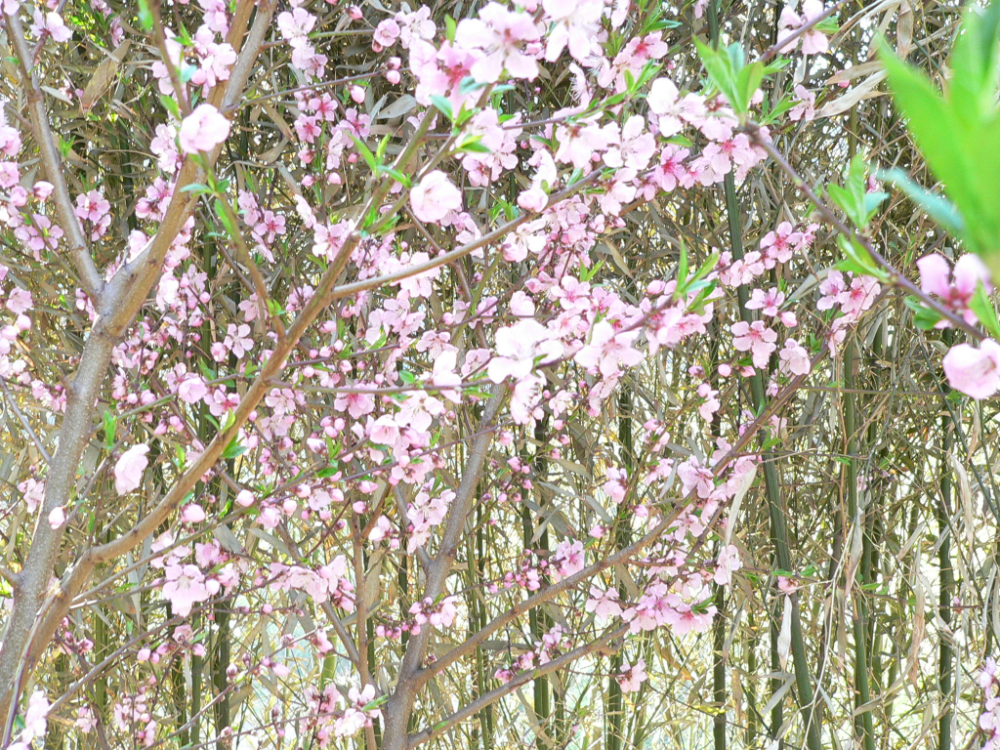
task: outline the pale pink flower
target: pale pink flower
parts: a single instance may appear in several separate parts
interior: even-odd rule
[[[993,290],[989,271],[975,254],[965,254],[956,262],[952,271],[947,260],[939,254],[934,253],[926,256],[917,261],[922,291],[939,298],[943,305],[961,316],[971,325],[977,323],[977,315],[968,307],[981,281],[987,292]],[[946,328],[951,326],[949,321],[943,320],[937,324],[936,328]]]
[[[210,151],[228,138],[231,128],[231,122],[212,105],[207,103],[201,103],[182,121],[179,133],[179,141],[181,149],[184,153],[193,154],[204,151]]]
[[[30,743],[36,738],[44,738],[47,730],[47,715],[50,708],[50,704],[43,690],[36,689],[29,698],[28,705],[24,717],[24,728],[21,733],[20,738],[22,742]]]
[[[822,0],[803,0],[801,16],[786,5],[779,19],[778,39],[783,40],[799,29],[809,24],[823,14],[824,10]],[[829,43],[825,34],[813,28],[782,47],[780,51],[784,53],[790,52],[801,42],[803,55],[822,54],[828,50]]]
[[[800,84],[794,88],[794,92],[798,99],[796,103],[789,111],[788,115],[790,120],[807,122],[815,119],[816,115],[815,104],[816,97],[815,93],[808,91],[805,87]]]
[[[505,69],[511,78],[534,80],[538,75],[539,69],[536,59],[524,51],[524,44],[535,42],[539,39],[539,33],[530,13],[512,11],[497,2],[490,2],[479,11],[478,18],[463,19],[457,26],[455,37],[456,45],[469,50],[481,49],[485,54],[472,65],[471,74],[476,81],[483,83],[496,83]]]
[[[751,324],[742,321],[732,325],[731,330],[735,338],[733,344],[736,349],[743,352],[751,351],[754,365],[759,368],[766,368],[770,356],[776,348],[777,333],[766,327],[762,321],[755,321]]]
[[[641,685],[648,677],[645,671],[646,663],[643,659],[639,659],[635,665],[630,665],[628,661],[623,661],[621,669],[615,678],[621,687],[622,692],[627,693],[635,692],[639,690]]]
[[[740,569],[742,565],[738,548],[731,544],[723,547],[716,561],[716,566],[713,578],[714,582],[720,586],[729,585],[732,581],[732,574]]]
[[[617,617],[623,612],[619,602],[619,594],[616,589],[610,588],[605,591],[601,591],[597,586],[592,584],[590,588],[589,596],[585,604],[585,608],[587,612],[593,612],[598,619],[602,620]]]
[[[43,16],[40,10],[36,9],[33,16],[34,22],[31,27],[32,32],[36,37],[40,38],[43,33],[48,34],[55,42],[66,42],[72,37],[73,33],[72,29],[66,25],[61,16],[55,11],[49,11]]]
[[[574,360],[580,365],[589,369],[597,369],[606,378],[619,373],[621,368],[635,366],[644,359],[644,353],[631,347],[641,331],[636,330],[617,334],[611,324],[605,319],[594,326],[590,342],[574,355]]]
[[[944,371],[952,388],[977,400],[989,398],[1000,388],[1000,344],[990,339],[983,340],[978,349],[968,344],[960,344],[951,348],[943,360]]]
[[[445,173],[439,170],[434,170],[428,174],[424,175],[420,182],[412,188],[410,196],[411,207],[416,218],[423,222],[432,223],[437,223],[444,219],[450,212],[460,210],[462,206],[462,193],[451,181]]]
[[[763,315],[771,317],[778,315],[779,309],[785,299],[785,294],[779,291],[777,287],[773,287],[766,292],[762,289],[756,287],[751,294],[751,299],[746,303],[745,308],[752,310],[761,310]]]
[[[566,540],[559,544],[550,561],[550,570],[553,582],[567,578],[584,569],[585,563],[583,542]]]
[[[597,39],[601,30],[600,21],[604,11],[604,0],[577,0],[571,3],[564,0],[543,0],[542,5],[545,12],[545,22],[552,24],[548,34],[545,58],[550,62],[556,61],[567,46],[572,57],[582,64],[590,63],[595,54],[595,47],[599,49]]]
[[[199,523],[205,520],[206,515],[202,507],[193,503],[183,507],[181,515],[181,521],[188,524],[195,523]]]
[[[208,600],[215,593],[221,588],[217,581],[206,581],[204,574],[196,565],[188,564],[184,565],[172,564],[165,568],[166,583],[162,587],[163,594],[171,603],[174,614],[184,617],[189,615],[194,604]]]
[[[135,489],[140,485],[143,473],[148,464],[146,456],[150,449],[147,444],[138,444],[127,450],[118,460],[114,468],[115,484],[116,490],[119,495],[125,494]]]
[[[509,327],[502,328],[496,332],[496,355],[490,362],[488,368],[488,376],[492,382],[499,384],[509,377],[513,377],[517,382],[526,378],[533,372],[535,359],[540,357],[544,359],[546,355],[558,356],[562,350],[561,345],[552,339],[552,332],[535,319],[525,319]]]
[[[809,373],[811,369],[811,362],[808,351],[794,339],[790,338],[785,341],[783,350],[779,354],[782,369],[787,371],[794,375],[805,375]]]

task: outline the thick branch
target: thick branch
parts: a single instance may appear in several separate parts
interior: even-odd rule
[[[201,177],[201,170],[189,158],[180,171],[172,199],[156,235],[142,255],[122,268],[94,299],[99,315],[86,342],[78,370],[67,388],[67,406],[59,434],[58,448],[46,476],[46,490],[0,652],[0,717],[6,717],[15,709],[23,678],[30,672],[68,610],[72,598],[86,582],[95,564],[105,558],[88,553],[81,557],[56,593],[46,598],[51,576],[61,547],[64,529],[53,529],[47,520],[52,510],[67,505],[72,496],[81,457],[89,439],[94,411],[114,348],[127,326],[133,321],[160,274],[165,254],[192,213],[195,201],[181,189]],[[268,0],[259,6],[255,25],[233,71],[225,96],[238,97],[269,27],[276,0]],[[62,177],[57,165],[52,184]],[[218,148],[211,158],[217,158]]]

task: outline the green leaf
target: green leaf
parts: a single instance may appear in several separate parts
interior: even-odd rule
[[[695,43],[703,64],[711,81],[727,99],[738,116],[745,116],[745,109],[741,110],[739,105],[740,101],[737,91],[737,73],[733,65],[733,57],[728,53],[714,49],[695,38]]]
[[[976,7],[970,7],[966,10],[961,32],[956,39],[949,62],[952,74],[948,96],[953,104],[956,115],[974,125],[980,122],[995,110],[997,89],[998,59],[997,35],[1000,30],[1000,3],[991,2],[983,13]]]
[[[838,244],[845,253],[846,258],[836,266],[840,270],[860,274],[881,277],[882,273],[875,264],[866,248],[859,243],[856,238],[848,238],[840,234],[837,238]]]
[[[159,98],[165,109],[179,121],[182,119],[178,103],[172,96],[163,95],[161,94]]]
[[[225,209],[225,206],[221,200],[216,197],[213,202],[215,210],[216,216],[230,235],[234,235],[236,230],[231,221]]]
[[[430,99],[435,108],[443,114],[448,120],[453,122],[455,118],[453,105],[447,98],[439,95],[431,95]]]
[[[982,281],[979,280],[976,291],[969,303],[969,307],[976,315],[981,324],[985,327],[994,339],[1000,340],[1000,320],[994,307],[987,291]]]
[[[987,171],[984,162],[991,147],[979,128],[970,126],[967,119],[958,115],[953,107],[923,73],[903,63],[887,50],[887,44],[880,45],[880,54],[895,101],[908,121],[908,128],[936,178],[944,184],[945,192],[965,220],[967,229],[964,238],[976,253],[988,252],[1000,247],[1000,212],[987,212],[988,205],[997,203],[1000,190],[994,177],[992,186],[981,186],[982,180],[977,178],[975,170]]]
[[[912,310],[914,317],[914,323],[917,328],[927,331],[934,329],[937,324],[942,318],[938,313],[922,304],[914,298],[906,298],[905,303]]]
[[[372,171],[376,170],[377,163],[374,155],[364,142],[352,133],[350,135],[358,151],[366,163]]]
[[[390,176],[405,187],[409,188],[412,184],[410,178],[397,169],[382,165],[379,165],[376,171],[380,174],[385,174]]]
[[[580,270],[580,277],[581,281],[589,283],[603,266],[606,260],[602,259],[588,269],[586,268]]]
[[[234,459],[241,455],[247,451],[247,447],[239,442],[237,438],[234,438],[225,449],[222,454],[222,459],[227,460]]]
[[[955,206],[945,198],[926,190],[911,179],[907,173],[897,167],[887,170],[880,170],[875,173],[879,180],[893,184],[902,190],[911,200],[922,208],[933,221],[954,236],[959,237],[964,233],[964,220]]]
[[[144,31],[148,32],[152,29],[153,23],[153,17],[150,9],[148,0],[138,0],[138,19],[140,26]]]
[[[677,282],[676,287],[679,293],[683,293],[683,290],[687,283],[688,265],[688,257],[686,248],[686,244],[682,241],[680,245],[680,253],[679,262],[676,279]]]
[[[116,419],[110,410],[105,409],[103,415],[103,423],[105,438],[106,449],[111,450],[115,444],[116,424]]]

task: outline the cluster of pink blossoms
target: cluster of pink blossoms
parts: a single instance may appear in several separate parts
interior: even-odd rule
[[[917,262],[922,290],[971,325],[977,324],[978,318],[972,307],[973,298],[980,286],[987,295],[993,290],[989,271],[978,257],[972,254],[963,255],[951,268],[947,259],[936,253],[925,256]],[[1000,388],[1000,345],[994,339],[984,339],[978,347],[968,344],[959,344],[952,347],[943,359],[944,371],[951,387],[978,400],[992,397]],[[951,327],[950,320],[942,319],[936,324],[937,329]]]
[[[979,718],[979,727],[986,734],[986,739],[980,750],[998,750],[1000,746],[1000,676],[997,663],[993,658],[987,658],[978,676],[977,681],[984,694],[984,702],[983,711]]]
[[[382,711],[376,706],[372,705],[376,698],[376,690],[374,685],[369,684],[360,690],[355,687],[348,688],[346,696],[336,685],[328,685],[322,691],[312,686],[308,688],[307,695],[308,717],[299,722],[300,731],[314,738],[320,748],[333,747],[338,739],[355,735],[364,728],[373,726],[374,722],[382,718]]]

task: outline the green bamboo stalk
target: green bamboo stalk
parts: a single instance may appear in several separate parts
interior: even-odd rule
[[[855,733],[861,740],[865,750],[875,750],[871,709],[867,708],[862,712],[857,711],[870,702],[871,697],[868,678],[869,662],[868,654],[869,632],[867,624],[867,612],[862,587],[867,583],[870,576],[862,564],[860,572],[860,580],[853,588],[853,630],[855,654]],[[859,515],[857,484],[857,460],[858,454],[854,367],[855,359],[854,352],[855,344],[852,340],[845,348],[844,363],[844,379],[846,390],[844,394],[844,417],[847,436],[848,463],[846,467],[846,478],[848,494],[848,507],[850,518],[861,523],[861,527],[855,529],[853,533],[864,532],[866,523]],[[866,541],[870,548],[870,541],[865,533]]]
[[[217,626],[215,655],[212,668],[212,679],[217,696],[221,696],[214,704],[216,734],[219,735],[223,729],[230,726],[230,712],[229,697],[227,692],[228,684],[228,677],[226,671],[231,660],[230,641],[231,636],[228,604],[217,600],[214,605],[214,615]],[[227,750],[226,743],[221,740],[217,743],[217,750]]]
[[[549,678],[539,677],[533,681],[533,707],[535,719],[547,735],[551,728],[552,709]],[[545,613],[536,608],[529,613],[529,626],[531,635],[534,642],[540,641],[545,631],[549,626]],[[523,544],[526,549],[531,547],[534,531],[531,512],[526,503],[522,504],[522,522]],[[549,539],[547,525],[540,534],[535,547],[545,552],[549,549]],[[535,737],[538,750],[549,750],[542,732]],[[543,424],[536,424],[535,439],[541,445],[545,430]],[[536,473],[539,469],[536,458],[534,462]],[[543,500],[539,492],[539,508]]]
[[[802,634],[797,593],[792,595],[791,639],[794,673],[800,708],[807,731],[807,743],[810,750],[821,750],[822,745],[810,671],[808,666],[806,649]],[[778,569],[791,570],[792,566],[786,524],[781,500],[779,479],[772,454],[764,451],[762,459],[772,538]],[[733,259],[743,260],[742,233],[733,174],[729,173],[725,176],[724,188]],[[750,381],[752,399],[758,414],[767,406],[762,373],[756,372]],[[742,285],[737,289],[741,319],[749,324],[755,320],[752,311],[745,308],[750,296],[746,285]]]
[[[724,655],[726,628],[725,620],[722,615],[725,607],[725,587],[716,584],[715,589],[715,605],[718,611],[713,626],[713,645],[714,649],[713,670],[713,697],[716,712],[713,718],[713,732],[714,750],[726,750],[726,711],[725,707],[727,699],[726,684],[726,669]]]

